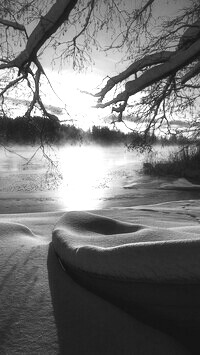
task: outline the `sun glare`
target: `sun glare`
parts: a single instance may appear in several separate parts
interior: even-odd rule
[[[94,125],[105,125],[103,118],[110,115],[110,109],[99,109],[95,108],[97,100],[93,95],[99,90],[98,86],[101,85],[103,79],[101,75],[95,72],[83,73],[76,73],[69,70],[65,70],[60,73],[49,69],[45,69],[48,80],[43,76],[43,80],[41,84],[40,93],[47,110],[58,117],[62,121],[70,121],[79,127],[87,130]],[[9,112],[8,116],[15,117],[24,115],[28,108],[32,97],[27,90],[26,86],[24,83],[18,91],[12,91],[11,95],[6,97],[7,103],[7,108]],[[40,108],[36,105],[31,113],[34,115],[42,115]]]
[[[90,147],[69,147],[63,148],[60,153],[60,167],[63,178],[63,184],[60,190],[60,196],[65,207],[70,206],[71,209],[76,209],[80,210],[101,207],[101,201],[103,190],[106,194],[106,186],[101,186],[103,178],[108,168],[105,164],[105,152],[97,147],[90,148]]]
[[[88,93],[94,94],[97,90],[97,86],[102,82],[102,77],[98,74],[92,73],[75,73],[68,71],[64,71],[60,73],[49,71],[48,76],[50,80],[55,93],[53,91],[46,93],[46,101],[48,105],[51,100],[51,104],[62,107],[65,103],[66,109],[72,118],[74,118],[74,121],[78,120],[78,124],[83,128],[89,127],[93,124],[97,123],[97,118],[99,118],[106,115],[105,110],[98,110],[93,107],[96,103],[96,99]]]

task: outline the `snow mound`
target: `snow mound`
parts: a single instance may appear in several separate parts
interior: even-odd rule
[[[180,282],[193,282],[200,281],[200,226],[187,226],[187,228],[154,228],[142,225],[120,222],[120,221],[86,212],[67,212],[59,221],[55,227],[53,233],[53,241],[54,247],[61,260],[68,265],[86,272],[115,277],[120,277],[142,281],[160,281],[173,282],[178,280]]]
[[[1,240],[5,238],[13,237],[31,237],[31,238],[35,237],[35,235],[28,227],[24,225],[19,223],[7,222],[1,222],[0,225],[0,232]]]
[[[124,189],[130,189],[137,188],[137,182],[134,182],[134,183],[123,186]]]
[[[192,324],[200,328],[200,226],[191,226],[176,228],[154,228],[143,225],[121,222],[117,220],[85,212],[67,212],[58,222],[53,231],[53,245],[55,250],[66,270],[83,286],[114,303],[142,321],[166,331],[173,325],[175,328],[180,325],[186,328]]]
[[[171,183],[165,183],[161,184],[160,189],[178,190],[200,190],[200,185],[196,184],[194,184],[190,183],[187,179],[183,178],[179,178]]]

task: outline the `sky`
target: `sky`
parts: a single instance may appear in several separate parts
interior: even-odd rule
[[[43,65],[48,78],[54,91],[49,87],[46,87],[46,96],[45,100],[48,105],[49,97],[52,104],[59,107],[65,107],[73,119],[75,124],[78,120],[78,125],[84,129],[87,129],[95,124],[104,125],[112,114],[111,107],[103,109],[98,109],[94,108],[98,100],[91,95],[82,92],[84,91],[93,94],[97,93],[104,82],[105,84],[109,76],[113,76],[119,73],[119,69],[126,67],[120,63],[121,54],[109,55],[99,51],[93,50],[92,59],[94,60],[94,64],[85,68],[82,72],[75,71],[67,62],[61,70],[59,67],[59,62],[53,67],[47,58],[43,57],[42,60]],[[63,115],[60,119],[68,118],[64,109],[63,111]],[[120,124],[121,129],[125,128]]]
[[[48,58],[43,57],[44,66],[48,77],[58,97],[51,91],[47,90],[47,102],[51,96],[51,103],[56,106],[63,107],[64,102],[66,105],[66,109],[74,120],[74,122],[83,128],[87,128],[94,124],[104,125],[111,113],[111,108],[103,109],[95,109],[91,107],[95,105],[96,101],[93,97],[82,93],[82,91],[87,91],[93,93],[98,92],[97,87],[104,82],[106,77],[115,75],[127,67],[128,63],[124,63],[120,62],[121,54],[109,52],[107,55],[102,52],[94,50],[92,56],[95,63],[93,66],[86,68],[86,72],[80,73],[75,72],[70,68],[68,63],[66,63],[64,68],[59,73],[56,65],[53,70]],[[156,14],[159,16],[173,15],[177,10],[187,5],[189,0],[161,0],[157,8],[154,9]],[[129,0],[130,7],[136,5],[142,1],[140,0]],[[100,40],[106,43],[107,41],[105,32],[105,38],[101,36]],[[119,128],[126,131],[126,128],[121,123]],[[66,117],[66,112],[64,109],[62,118]]]
[[[94,108],[98,100],[91,95],[82,92],[85,91],[91,93],[97,92],[98,87],[107,74],[102,71],[97,67],[93,69],[89,68],[86,73],[79,73],[69,69],[65,69],[60,72],[56,71],[57,70],[52,71],[51,68],[46,68],[45,71],[51,83],[53,90],[49,87],[46,90],[45,101],[48,105],[49,99],[51,96],[51,104],[63,108],[63,117],[59,117],[62,119],[67,118],[68,114],[74,119],[74,123],[78,122],[82,128],[86,129],[92,125],[99,123],[100,125],[104,123],[104,117],[110,116],[111,112],[111,108],[105,109],[103,110]]]
[[[103,109],[96,109],[93,107],[96,103],[96,99],[91,95],[83,94],[82,91],[87,91],[93,93],[97,92],[100,84],[105,83],[106,77],[116,75],[122,70],[126,68],[128,64],[120,62],[121,54],[116,52],[106,54],[95,49],[93,50],[92,57],[95,63],[94,65],[87,67],[85,71],[81,73],[75,72],[67,62],[63,66],[61,71],[58,61],[53,67],[52,60],[53,52],[51,48],[47,48],[40,59],[51,85],[47,85],[44,80],[44,85],[42,89],[44,94],[44,101],[49,109],[55,114],[58,114],[59,119],[69,122],[73,119],[73,123],[85,129],[87,129],[95,124],[103,125],[108,122],[108,119],[111,114],[111,108]],[[162,0],[156,3],[160,6],[155,9],[157,14],[161,16],[173,14],[177,9],[183,7],[190,0]],[[128,0],[130,7],[135,5],[141,0]],[[106,32],[99,39],[105,43],[107,42]],[[18,106],[20,112],[21,106],[23,103],[23,96]],[[123,130],[124,127],[121,124],[119,128]]]

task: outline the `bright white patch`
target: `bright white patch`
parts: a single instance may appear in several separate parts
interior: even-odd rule
[[[91,209],[95,207],[97,203],[95,200],[99,197],[98,194],[102,193],[103,189],[100,193],[99,185],[100,186],[108,168],[105,163],[105,154],[103,150],[96,148],[90,149],[90,147],[71,147],[72,153],[70,155],[70,147],[67,147],[66,150],[62,149],[61,153],[61,167],[60,167],[63,177],[63,184],[60,193],[63,200],[65,200],[67,205],[69,205],[72,210],[75,209],[81,210],[84,209]],[[101,204],[101,201],[99,201],[99,208]]]
[[[101,121],[101,118],[106,116],[108,114],[108,110],[94,109],[96,108],[92,107],[96,105],[97,99],[90,95],[84,92],[87,92],[93,94],[98,91],[97,86],[101,84],[102,78],[99,74],[94,72],[86,73],[76,73],[69,71],[64,71],[61,73],[51,71],[47,71],[47,75],[51,83],[55,93],[48,87],[50,86],[45,86],[45,100],[47,104],[52,104],[56,106],[63,107],[66,105],[66,109],[69,113],[72,119],[74,119],[74,123],[76,123],[84,129],[86,129],[94,124],[98,125]],[[63,110],[63,119],[70,119]],[[54,94],[56,93],[58,97]],[[110,114],[110,108],[109,111]]]

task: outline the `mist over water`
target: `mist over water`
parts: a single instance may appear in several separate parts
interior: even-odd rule
[[[41,150],[36,151],[38,147],[22,146],[14,146],[8,149],[13,151],[13,153],[1,147],[0,154],[0,192],[17,193],[17,192],[28,193],[48,192],[48,196],[57,196],[63,208],[74,209],[87,209],[100,208],[103,204],[104,198],[111,198],[122,189],[126,185],[134,182],[138,177],[138,171],[141,166],[141,157],[135,152],[129,152],[125,146],[113,146],[105,147],[91,145],[93,146],[66,146],[52,149],[46,148],[45,152],[52,161],[53,165],[44,157]]]
[[[86,208],[101,207],[105,198],[111,197],[117,193],[124,185],[137,178],[138,173],[137,172],[141,166],[141,162],[138,156],[135,152],[128,152],[124,146],[116,147],[85,146],[87,147],[67,147],[62,149],[60,153],[61,170],[63,177],[63,182],[60,191],[66,198],[66,202],[69,203],[72,208],[79,206],[80,209]]]
[[[0,150],[0,199],[1,203],[0,208],[1,213],[36,212],[40,211],[71,210],[93,210],[117,207],[126,207],[189,199],[200,199],[200,192],[167,190],[160,189],[161,184],[172,181],[172,178],[166,177],[158,178],[141,174],[141,169],[143,161],[147,161],[146,156],[133,151],[129,151],[123,146],[112,146],[106,147],[90,145],[91,146],[66,146],[52,149],[46,148],[45,153],[49,157],[45,160],[43,152],[36,147],[24,146],[13,146],[12,149],[16,154],[12,153],[2,148]],[[167,147],[165,148],[157,147],[156,152],[152,154],[155,159],[165,158],[170,152],[174,151],[175,147]]]

